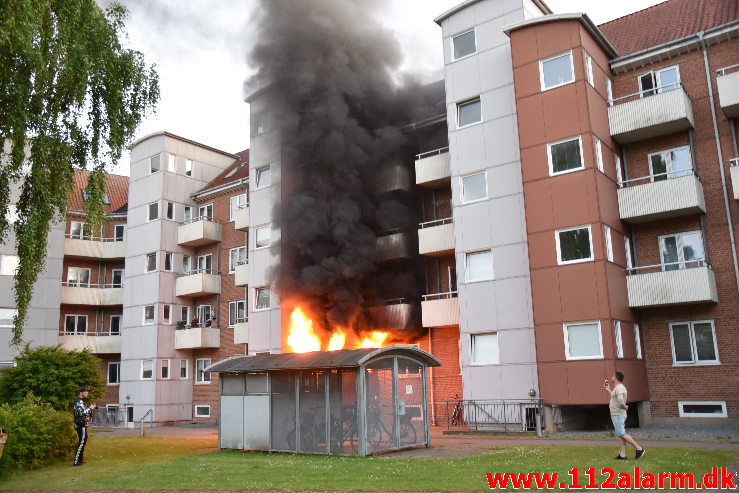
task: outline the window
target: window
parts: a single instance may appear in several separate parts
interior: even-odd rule
[[[155,323],[155,305],[145,305],[144,308],[144,324],[151,324]]]
[[[636,357],[638,359],[642,359],[642,353],[640,337],[640,330],[639,325],[635,323],[633,326],[634,330],[635,345]]]
[[[584,52],[584,67],[587,80],[590,85],[594,88],[594,80],[592,62],[592,57],[588,54]]]
[[[157,253],[151,253],[146,255],[146,272],[152,272],[156,270],[157,269],[156,254]]]
[[[656,94],[680,88],[680,76],[678,66],[672,66],[645,74],[638,77],[640,93],[641,97],[648,97]]]
[[[110,315],[110,325],[109,327],[110,335],[119,335],[120,333],[122,315]]]
[[[85,227],[85,223],[77,221],[70,221],[70,238],[75,239],[79,239],[83,238]]]
[[[153,173],[160,171],[160,155],[155,155],[157,156],[152,156],[150,159],[150,174]]]
[[[679,415],[681,417],[697,417],[701,418],[708,417],[727,417],[726,403],[723,401],[678,401]]]
[[[682,147],[653,153],[648,155],[652,181],[661,181],[673,178],[692,175],[693,173],[693,166],[689,146]]]
[[[172,271],[173,269],[173,253],[170,252],[166,252],[165,255],[164,270],[167,271]]]
[[[702,232],[700,231],[692,231],[660,236],[659,239],[662,267],[664,271],[698,267],[703,265],[704,254]]]
[[[604,165],[602,151],[602,145],[601,140],[594,136],[593,138],[594,142],[594,152],[596,164],[598,170],[604,173]]]
[[[83,201],[85,201],[89,200],[91,196],[89,192],[88,193],[87,188],[81,190]],[[110,205],[110,201],[108,196],[107,193],[103,193],[101,199],[102,197],[102,202],[107,205]]]
[[[118,385],[120,382],[120,362],[109,362],[107,370],[107,385]]]
[[[591,229],[590,225],[579,226],[579,227],[562,230],[556,230],[555,235],[558,265],[589,261],[593,260]]]
[[[85,335],[87,332],[87,315],[65,315],[65,334],[70,335]]]
[[[208,205],[198,206],[198,215],[200,220],[206,220],[213,221],[213,204],[206,204]]]
[[[579,137],[558,142],[547,144],[549,169],[551,177],[558,174],[575,171],[584,168],[582,157],[582,148],[581,137]]]
[[[169,153],[168,158],[168,171],[173,173],[176,171],[175,160],[175,156]]]
[[[539,62],[540,68],[540,76],[541,90],[543,91],[555,88],[570,83],[574,81],[574,72],[572,60],[572,55],[571,51]]]
[[[197,358],[196,361],[196,383],[210,383],[211,379],[209,374],[204,371],[207,367],[211,365],[211,360],[208,358]]]
[[[270,308],[270,292],[269,288],[265,287],[255,288],[255,310],[265,310]]]
[[[623,174],[620,155],[614,154],[614,159],[616,172],[617,182],[620,186],[622,184],[623,180]]]
[[[622,337],[621,326],[621,320],[614,320],[614,334],[616,350],[616,358],[622,358],[624,357]]]
[[[185,170],[185,175],[188,176],[192,176],[193,170],[193,160],[189,159],[186,159]]]
[[[480,97],[476,99],[457,104],[458,128],[460,128],[477,123],[482,121],[481,108],[481,102]]]
[[[452,37],[453,60],[457,60],[475,53],[476,51],[476,46],[475,31],[472,30]]]
[[[229,272],[232,273],[235,271],[236,266],[242,264],[246,259],[246,247],[244,246],[234,248],[230,249],[229,254]]]
[[[203,273],[211,273],[212,269],[212,254],[207,254],[205,255],[198,256],[198,272]]]
[[[270,129],[270,114],[266,111],[261,111],[256,113],[255,118],[255,122],[256,134],[260,134],[265,132]]]
[[[18,213],[17,206],[13,204],[9,204],[7,210],[6,219],[9,224],[13,224],[17,221],[19,217]]]
[[[239,300],[235,301],[229,301],[229,327],[233,327],[236,323],[242,323],[246,321],[246,305],[245,300]]]
[[[255,247],[256,249],[270,246],[271,242],[271,225],[266,225],[255,228]]]
[[[633,266],[633,264],[631,252],[631,244],[630,239],[626,236],[624,236],[624,244],[626,261],[626,265],[627,269],[631,269]]]
[[[714,325],[712,321],[695,321],[691,322],[681,322],[671,323],[670,326],[673,360],[673,365],[686,365],[719,364],[719,360],[716,342]]]
[[[0,255],[0,275],[13,276],[15,275],[20,263],[19,257],[14,255]]]
[[[270,186],[271,182],[271,175],[270,166],[267,166],[256,169],[256,189],[261,189]]]
[[[608,226],[604,225],[604,239],[606,256],[606,260],[612,262],[614,261],[613,249],[612,238],[612,229]]]
[[[574,323],[564,323],[565,353],[567,360],[588,359],[592,359],[603,358],[602,337],[601,339],[600,323],[597,321],[594,322]]]
[[[146,360],[142,360],[141,365],[141,380],[151,380],[153,377],[154,360],[150,359]]]
[[[90,283],[90,272],[91,272],[89,268],[85,268],[69,267],[68,269],[67,282],[67,286],[76,287],[89,287]]]
[[[169,379],[169,365],[170,361],[169,359],[165,359],[161,361],[161,378],[164,379]]]
[[[174,203],[170,202],[167,202],[166,214],[166,218],[170,220],[174,220]]]
[[[0,328],[13,328],[13,322],[14,318],[17,314],[17,310],[8,308],[0,308]]]
[[[607,101],[609,106],[613,106],[613,99],[612,82],[610,78],[606,78],[606,79]]]
[[[163,315],[164,323],[171,323],[171,305],[167,304],[163,304]]]
[[[470,282],[488,280],[492,280],[494,276],[493,267],[493,258],[492,251],[488,250],[483,251],[467,253],[466,256],[467,281]]]
[[[182,307],[181,308],[181,315],[180,320],[186,323],[190,323],[189,311],[189,307],[185,306],[184,306]]]
[[[116,224],[114,228],[114,237],[115,241],[123,241],[125,237],[125,225],[123,224]]]
[[[183,215],[183,222],[186,223],[190,223],[192,220],[192,207],[190,206],[184,206]]]
[[[194,406],[195,412],[195,417],[205,418],[209,418],[210,416],[210,405],[196,405]]]
[[[471,363],[476,364],[499,364],[499,354],[498,337],[497,333],[491,333],[489,334],[475,334],[471,335]]]
[[[189,375],[189,361],[185,359],[181,359],[180,362],[180,379],[187,379]]]
[[[247,194],[241,194],[230,198],[230,221],[234,221],[236,214],[237,210],[244,208],[248,205],[247,198]]]
[[[211,319],[211,309],[212,309],[211,305],[199,305],[196,310],[196,313],[199,319],[202,326],[205,326],[207,320]]]
[[[485,199],[487,198],[487,191],[486,172],[481,172],[461,177],[462,193],[462,203],[467,203]]]
[[[187,255],[185,255],[184,257],[183,255],[182,272],[186,274],[191,272],[191,257]]]
[[[153,221],[159,218],[159,206],[158,202],[156,202],[148,205],[148,221]]]

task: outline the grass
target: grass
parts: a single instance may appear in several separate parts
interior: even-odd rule
[[[520,446],[493,448],[489,454],[450,459],[423,459],[379,457],[368,458],[254,453],[215,450],[215,440],[150,437],[126,437],[94,436],[86,451],[87,464],[79,469],[65,463],[38,470],[21,472],[0,480],[0,491],[180,490],[267,491],[489,491],[485,476],[486,472],[558,472],[564,476],[572,467],[589,468],[613,467],[617,472],[628,472],[637,464],[633,459],[624,463],[613,461],[614,447],[590,446],[557,447],[549,446]],[[652,448],[638,464],[644,472],[686,471],[702,474],[709,471],[711,466],[732,465],[739,457],[733,452],[692,449]]]

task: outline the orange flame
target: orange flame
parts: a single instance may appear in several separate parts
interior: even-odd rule
[[[303,311],[298,307],[293,310],[291,317],[290,332],[287,339],[288,344],[294,352],[301,353],[313,351],[317,351],[321,349],[321,343],[319,338],[315,333],[313,329],[313,323],[311,319],[307,317]]]
[[[389,332],[381,331],[373,331],[367,336],[362,339],[360,344],[361,348],[382,348],[385,344],[385,340],[389,337]]]
[[[331,351],[343,349],[345,345],[346,341],[346,333],[342,328],[337,328],[331,336],[328,342],[328,350]]]

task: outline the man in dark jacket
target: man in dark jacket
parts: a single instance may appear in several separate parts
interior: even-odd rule
[[[80,387],[77,398],[74,404],[74,425],[78,435],[79,441],[75,453],[74,466],[81,466],[84,462],[84,450],[87,439],[87,428],[91,422],[92,410],[97,408],[96,404],[92,404],[86,408],[84,401],[88,396],[88,389],[85,387]]]

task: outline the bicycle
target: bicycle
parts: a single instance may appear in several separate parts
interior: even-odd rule
[[[452,426],[462,425],[464,420],[463,415],[463,410],[464,412],[462,401],[457,401],[452,414],[451,421]]]

